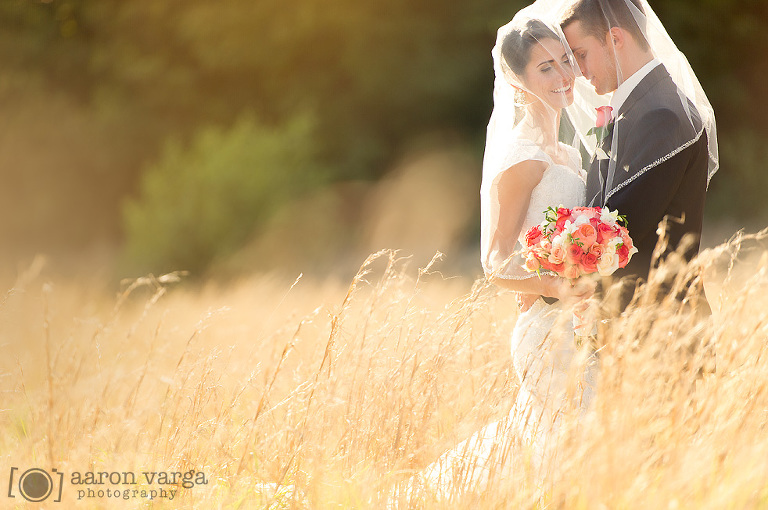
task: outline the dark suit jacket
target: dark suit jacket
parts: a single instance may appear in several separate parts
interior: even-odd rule
[[[627,216],[629,232],[638,251],[627,266],[614,274],[614,278],[625,278],[629,283],[621,299],[620,310],[624,309],[632,298],[635,280],[647,280],[652,263],[653,252],[659,238],[657,231],[659,223],[668,218],[669,247],[665,253],[675,250],[685,234],[692,234],[696,239],[684,254],[688,261],[698,253],[702,227],[708,168],[708,150],[707,137],[695,106],[680,93],[663,65],[658,65],[640,82],[614,116],[616,120],[601,145],[604,152],[616,158],[615,170],[610,174],[608,160],[593,158],[587,180],[587,202],[593,206],[606,206]],[[708,308],[702,289],[698,289],[702,307]],[[673,218],[684,218],[684,222],[675,222]]]

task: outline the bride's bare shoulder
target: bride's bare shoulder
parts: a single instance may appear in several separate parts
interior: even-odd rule
[[[545,161],[534,159],[527,159],[518,162],[506,169],[501,175],[499,181],[499,187],[500,191],[507,189],[532,189],[540,182],[545,171],[550,165]]]

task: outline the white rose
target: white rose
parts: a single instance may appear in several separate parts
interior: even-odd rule
[[[619,257],[613,251],[607,250],[601,256],[597,263],[597,267],[598,271],[601,276],[609,276],[615,272],[618,268],[619,264]]]

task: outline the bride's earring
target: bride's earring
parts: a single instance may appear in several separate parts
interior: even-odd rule
[[[515,94],[515,104],[520,107],[524,107],[530,105],[530,100],[529,102],[525,91],[521,89],[516,89]]]

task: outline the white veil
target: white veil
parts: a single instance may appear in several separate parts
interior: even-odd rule
[[[578,2],[574,0],[548,0],[549,8],[559,12],[561,22],[572,19],[576,4],[581,4],[582,17],[599,17],[606,30],[610,27],[628,28],[634,39],[647,47],[654,58],[669,75],[676,88],[677,105],[672,107],[683,110],[684,125],[677,132],[672,129],[665,131],[666,136],[652,148],[648,148],[632,162],[631,172],[617,171],[616,150],[609,160],[607,176],[600,175],[601,179],[606,179],[605,192],[602,203],[631,181],[626,174],[634,179],[682,151],[704,136],[707,141],[708,164],[706,180],[707,185],[719,167],[719,160],[714,111],[686,57],[677,47],[668,34],[647,0],[589,0]],[[577,99],[587,106],[599,107],[610,103],[610,95],[601,96],[584,94],[582,90]],[[616,61],[615,80],[619,84],[630,78],[623,73],[615,50],[611,57]],[[610,134],[611,142],[608,146],[616,147],[621,123],[617,123]],[[621,112],[613,112],[614,120],[621,117]],[[594,103],[596,96],[599,103]]]
[[[520,269],[520,260],[507,261],[506,266],[499,266],[499,253],[494,253],[492,241],[498,207],[493,198],[493,188],[500,174],[513,165],[525,159],[537,159],[538,147],[530,146],[532,140],[549,155],[556,156],[558,145],[543,136],[537,124],[524,115],[520,90],[530,93],[520,79],[509,68],[502,57],[502,46],[509,33],[523,29],[532,20],[540,21],[559,37],[564,44],[576,77],[582,74],[561,30],[561,24],[578,0],[538,0],[517,13],[512,20],[498,30],[496,43],[492,51],[495,76],[493,96],[494,108],[488,125],[483,166],[483,182],[481,189],[481,256],[485,272],[509,278],[524,278],[531,275]],[[648,144],[633,162],[637,167],[634,178],[673,156],[706,135],[708,166],[706,179],[707,185],[719,166],[715,119],[713,109],[687,59],[678,49],[646,0],[590,0],[602,11],[608,24],[612,25],[615,14],[623,9],[631,13],[652,53],[669,73],[679,96],[679,107],[685,111],[688,126],[663,139],[663,143]],[[579,77],[573,87],[573,102],[563,109],[560,125],[555,127],[561,141],[581,151],[586,163],[600,151],[600,139],[588,133],[595,127],[597,108],[610,104],[610,95],[599,95],[588,81]],[[624,177],[625,172],[617,172],[615,156],[608,163],[608,196],[627,184],[631,180]],[[619,132],[617,127],[608,135],[615,143]],[[616,78],[620,84],[624,78],[619,69]],[[592,202],[587,195],[587,205],[603,205]]]
[[[498,30],[496,43],[492,50],[495,78],[493,95],[494,107],[488,126],[483,164],[483,175],[481,189],[481,256],[485,274],[507,279],[523,279],[537,276],[523,270],[521,257],[513,255],[512,245],[522,233],[509,240],[506,247],[500,246],[494,236],[499,222],[499,207],[497,189],[500,175],[516,164],[526,160],[562,163],[572,159],[573,154],[581,153],[588,158],[595,149],[585,133],[593,121],[593,104],[598,103],[597,96],[587,83],[574,82],[575,89],[562,94],[560,109],[549,106],[559,98],[550,96],[548,102],[541,99],[542,92],[526,81],[521,65],[530,61],[532,46],[545,51],[543,59],[551,59],[553,72],[570,74],[573,79],[579,73],[559,24],[559,9],[553,9],[553,1],[540,0],[518,12],[511,21]],[[561,112],[558,125],[556,110]],[[569,151],[563,144],[573,147]]]

